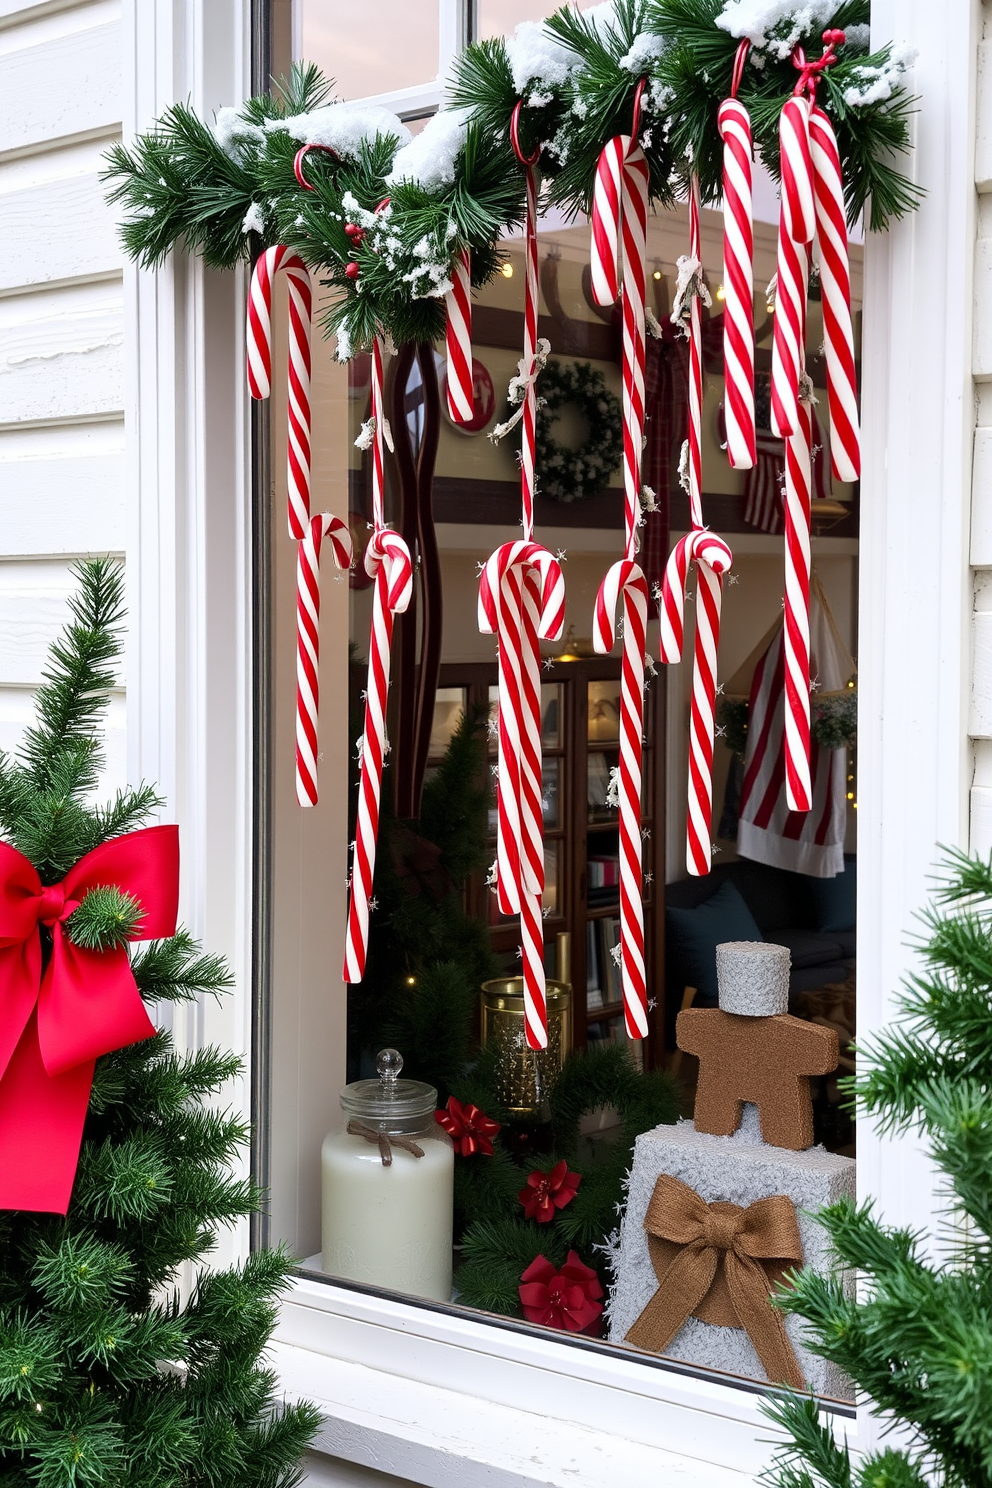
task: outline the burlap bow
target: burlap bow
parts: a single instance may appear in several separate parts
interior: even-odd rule
[[[658,1178],[644,1221],[651,1258],[659,1287],[625,1337],[634,1346],[657,1354],[663,1351],[691,1315],[715,1324],[745,1328],[769,1379],[801,1390],[807,1387],[780,1314],[769,1302],[769,1293],[791,1264],[802,1264],[802,1249],[793,1203],[783,1194],[759,1200],[745,1208],[726,1202],[707,1203],[694,1189],[664,1173]]]

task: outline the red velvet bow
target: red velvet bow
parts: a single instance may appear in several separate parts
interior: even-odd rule
[[[143,914],[133,939],[165,938],[175,933],[178,904],[179,850],[177,826],[158,826],[108,841],[82,858],[59,884],[43,887],[31,862],[7,844],[0,843],[0,1208],[65,1213],[71,1195],[96,1058],[155,1033],[136,987],[126,949],[87,950],[74,945],[64,933],[64,925],[90,889],[114,886],[138,900]],[[52,932],[51,955],[42,972],[41,924]]]

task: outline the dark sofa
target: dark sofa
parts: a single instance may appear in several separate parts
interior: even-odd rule
[[[853,967],[856,948],[854,917],[856,858],[846,854],[844,874],[833,880],[821,880],[743,859],[715,867],[708,876],[675,882],[666,886],[666,911],[694,910],[730,883],[738,891],[764,940],[787,946],[792,954],[790,1001],[799,995],[845,979]],[[666,912],[666,953],[667,1003],[670,1019],[677,1012],[685,985],[698,985],[701,954],[709,961],[709,947],[700,948],[699,938],[686,934],[686,917]],[[727,916],[727,933],[716,933],[714,941],[745,938],[732,912]],[[714,1002],[713,992],[703,989],[695,1001],[701,1005]],[[721,922],[719,914],[710,925],[719,931]],[[715,988],[715,955],[711,980]],[[850,926],[844,929],[833,928],[839,924]]]

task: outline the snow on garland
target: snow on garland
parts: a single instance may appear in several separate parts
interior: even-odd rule
[[[538,377],[537,387],[540,398],[536,430],[536,465],[540,494],[560,502],[568,503],[588,497],[604,490],[621,463],[623,452],[622,416],[619,400],[607,387],[603,373],[588,363],[563,363],[551,359]],[[552,434],[559,412],[568,405],[576,406],[587,428],[587,437],[582,445],[573,449],[558,442]]]
[[[461,53],[449,85],[449,103],[416,138],[387,110],[333,100],[332,86],[314,66],[300,64],[271,93],[219,111],[212,125],[181,104],[170,107],[152,130],[110,150],[105,178],[124,215],[122,238],[129,257],[150,268],[180,242],[214,268],[230,267],[280,243],[298,254],[329,292],[321,323],[346,355],[369,349],[377,333],[400,340],[438,340],[444,331],[444,298],[457,257],[470,253],[473,287],[482,286],[498,269],[503,231],[523,221],[526,176],[510,144],[510,119],[519,103],[523,153],[537,151],[545,205],[566,214],[588,210],[597,161],[606,141],[630,129],[635,90],[640,90],[640,141],[648,167],[650,200],[662,209],[685,197],[691,174],[698,176],[703,203],[718,201],[722,187],[721,143],[713,121],[729,86],[740,37],[753,45],[737,94],[754,122],[755,149],[774,175],[779,171],[777,120],[795,82],[793,48],[817,52],[824,26],[841,26],[846,39],[817,96],[837,134],[850,221],[866,210],[873,231],[915,208],[920,192],[897,167],[896,156],[908,149],[912,100],[904,84],[910,54],[888,46],[869,51],[870,0],[608,0],[582,13],[565,6],[541,22],[522,22],[512,38],[480,41]],[[306,159],[306,190],[295,168],[300,146],[316,148]]]

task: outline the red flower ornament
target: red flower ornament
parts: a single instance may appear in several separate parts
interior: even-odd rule
[[[569,1251],[565,1264],[559,1272],[544,1256],[537,1257],[523,1273],[518,1291],[525,1318],[529,1321],[575,1333],[598,1331],[598,1323],[604,1308],[598,1300],[603,1294],[596,1272],[584,1264],[574,1251]]]
[[[493,1137],[500,1131],[500,1124],[487,1116],[476,1106],[470,1103],[461,1104],[453,1095],[448,1101],[445,1110],[435,1112],[435,1119],[452,1138],[456,1153],[466,1157],[478,1152],[485,1155],[493,1155]]]
[[[568,1170],[566,1161],[562,1160],[548,1172],[533,1171],[528,1175],[525,1186],[517,1195],[524,1208],[526,1218],[533,1219],[538,1223],[546,1223],[552,1220],[557,1210],[564,1208],[573,1198],[581,1180],[581,1175]]]

